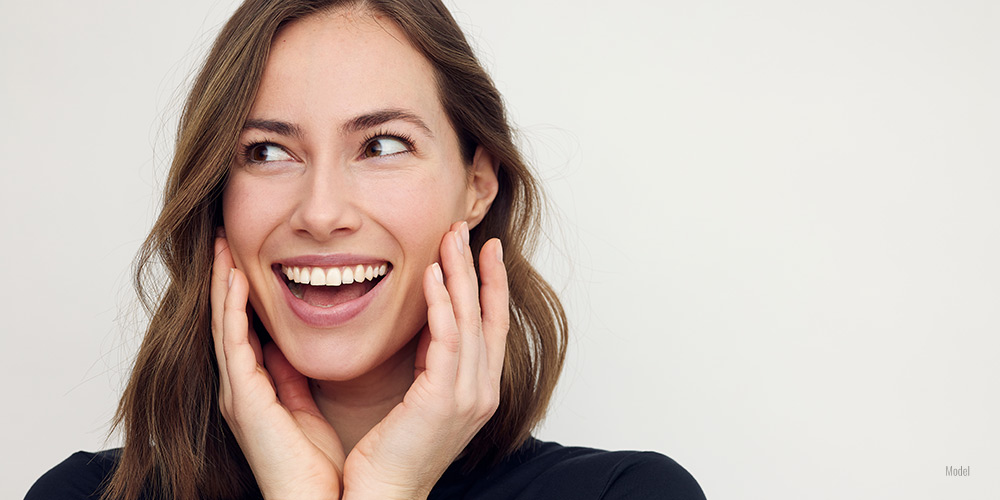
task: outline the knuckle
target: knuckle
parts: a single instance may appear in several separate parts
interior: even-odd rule
[[[501,328],[505,331],[509,329],[510,321],[510,315],[509,308],[505,308],[507,309],[498,314],[494,317],[494,324],[498,327],[496,328]]]
[[[509,315],[505,314],[498,317],[490,318],[488,322],[484,323],[484,327],[495,331],[507,333],[510,327],[510,322]]]
[[[477,337],[482,336],[482,324],[478,317],[471,317],[462,322],[462,330],[468,332],[471,336]]]
[[[458,414],[461,419],[466,420],[474,421],[478,420],[479,414],[478,410],[477,405],[464,405],[460,407]]]
[[[231,408],[229,404],[223,401],[220,405],[220,412],[224,418],[228,422],[233,422],[233,413]]]
[[[499,407],[500,401],[499,392],[492,392],[489,398],[486,403],[487,411],[491,416]]]
[[[472,419],[477,415],[478,411],[477,407],[478,403],[474,397],[470,397],[460,394],[456,395],[455,402],[456,414],[463,419]]]
[[[457,353],[460,349],[461,343],[461,339],[459,334],[457,330],[452,330],[443,335],[441,339],[442,345],[451,353]]]
[[[236,405],[232,405],[229,409],[229,417],[226,419],[231,423],[237,423],[241,421],[246,417],[246,410],[241,408]]]
[[[499,394],[491,391],[478,401],[477,413],[488,418],[496,411],[499,406]]]

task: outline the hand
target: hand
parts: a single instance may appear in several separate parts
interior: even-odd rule
[[[428,306],[428,324],[421,333],[416,355],[414,382],[400,403],[356,445],[347,458],[344,467],[344,498],[425,498],[441,475],[495,412],[499,403],[499,387],[509,323],[509,299],[506,271],[501,258],[501,243],[495,239],[488,241],[480,251],[481,289],[478,284],[470,247],[467,222],[454,223],[441,242],[440,251],[444,274],[436,263],[426,269],[423,281],[424,292]]]
[[[342,445],[334,430],[320,413],[310,392],[307,379],[293,368],[273,342],[262,349],[257,336],[250,326],[248,304],[249,285],[244,274],[236,269],[223,231],[216,239],[211,290],[212,327],[220,380],[219,401],[222,414],[228,423],[253,471],[265,499],[339,499],[341,492],[341,474],[345,459]]]

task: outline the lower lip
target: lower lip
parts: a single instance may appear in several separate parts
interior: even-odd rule
[[[367,293],[353,300],[329,307],[319,307],[311,305],[293,295],[284,281],[284,277],[280,275],[280,271],[274,271],[289,307],[302,321],[311,326],[327,328],[339,326],[350,321],[361,313],[368,307],[380,290],[383,283],[389,279],[388,274]]]

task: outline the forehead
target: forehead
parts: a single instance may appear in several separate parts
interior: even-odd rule
[[[291,23],[275,35],[251,115],[292,113],[301,117],[321,115],[328,118],[352,116],[375,109],[391,108],[412,109],[422,114],[443,116],[433,68],[424,56],[414,48],[400,28],[393,21],[364,10],[349,8],[313,15]]]

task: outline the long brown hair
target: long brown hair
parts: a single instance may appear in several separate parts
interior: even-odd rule
[[[240,6],[222,30],[195,81],[182,113],[162,211],[137,256],[134,286],[151,320],[114,420],[114,429],[124,431],[125,442],[117,469],[108,485],[105,498],[133,500],[145,489],[168,498],[232,498],[258,493],[251,471],[218,408],[219,377],[212,343],[209,289],[215,227],[222,225],[220,199],[241,128],[253,103],[274,34],[288,23],[347,3],[394,20],[435,68],[441,102],[457,134],[468,165],[477,146],[487,149],[499,163],[499,192],[484,220],[470,232],[474,256],[487,240],[497,236],[503,243],[510,288],[510,323],[498,410],[466,448],[466,466],[491,465],[520,446],[544,414],[563,363],[567,333],[566,316],[557,296],[529,262],[539,231],[542,200],[539,185],[514,145],[501,95],[476,58],[457,23],[439,0],[248,0]]]

